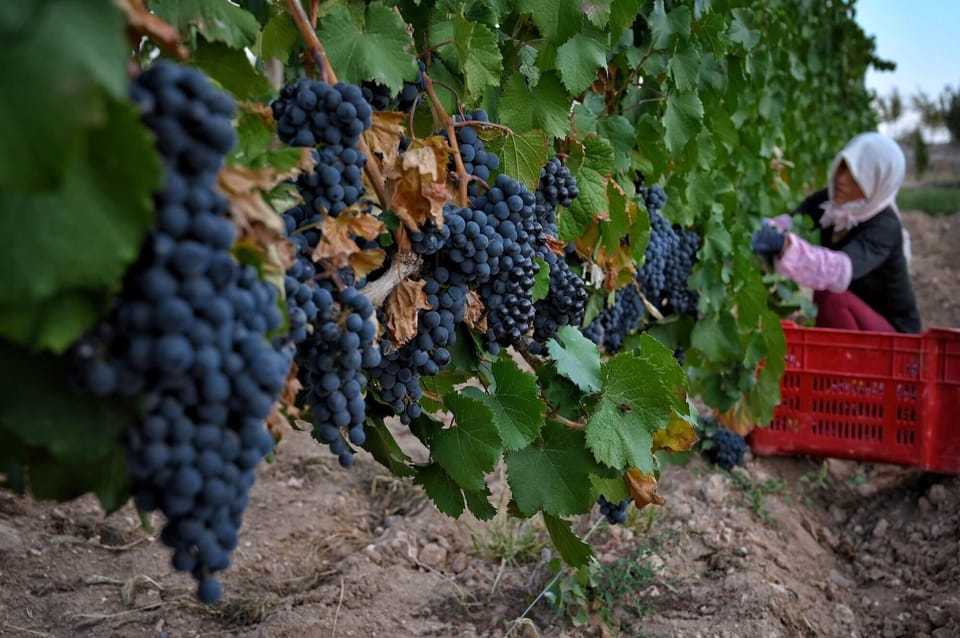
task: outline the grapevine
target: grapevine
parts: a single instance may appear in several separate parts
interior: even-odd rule
[[[343,467],[366,455],[417,484],[448,515],[494,516],[487,476],[501,463],[506,469],[511,514],[542,517],[564,559],[584,563],[571,518],[600,508],[608,520],[621,520],[630,499],[639,507],[658,502],[655,490],[665,430],[692,446],[690,392],[719,412],[734,410],[757,422],[770,421],[785,352],[777,315],[766,304],[766,285],[744,239],[761,216],[783,212],[807,184],[823,182],[821,165],[850,133],[873,125],[861,75],[881,63],[843,6],[829,6],[803,23],[844,31],[834,50],[795,35],[798,17],[769,22],[768,4],[737,8],[654,2],[560,20],[517,3],[486,6],[310,3],[278,1],[232,3],[215,19],[203,12],[216,3],[93,3],[88,11],[99,31],[28,15],[23,24],[1,24],[8,32],[50,35],[11,39],[11,56],[32,62],[7,117],[32,135],[6,135],[14,161],[0,166],[3,231],[17,242],[0,255],[6,289],[0,292],[0,439],[3,486],[59,500],[94,491],[111,512],[131,499],[142,512],[159,511],[175,569],[194,577],[201,602],[219,599],[257,467],[268,453],[281,454],[289,427],[306,427]],[[850,70],[812,90],[805,84],[827,60]],[[415,461],[395,442],[398,427],[425,447]],[[771,107],[770,95],[797,96],[788,113]],[[19,392],[20,370],[34,392]]]

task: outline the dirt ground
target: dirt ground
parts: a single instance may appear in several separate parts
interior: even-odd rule
[[[224,576],[224,602],[211,608],[194,603],[192,579],[170,570],[168,551],[143,529],[131,506],[105,518],[91,497],[62,505],[41,504],[0,492],[0,636],[297,637],[502,637],[552,577],[543,532],[534,523],[455,521],[438,513],[418,488],[394,479],[365,455],[347,472],[322,448],[296,432],[280,442],[276,463],[261,467],[232,567]],[[599,526],[591,538],[603,568],[598,572],[606,602],[589,610],[587,626],[575,626],[567,616],[540,599],[512,636],[624,636],[712,638],[839,637],[960,637],[960,479],[892,466],[806,458],[754,458],[733,474],[720,473],[697,458],[686,466],[667,466],[661,480],[664,507],[634,513],[626,527]],[[959,327],[960,215],[935,218],[908,211],[903,218],[913,237],[913,278],[925,325]],[[413,455],[424,453],[409,436],[401,441]],[[501,469],[490,480],[495,493],[504,483]],[[577,529],[582,533],[592,525],[584,516]]]

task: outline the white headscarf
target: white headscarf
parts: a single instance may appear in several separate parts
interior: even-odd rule
[[[836,156],[830,168],[828,190],[830,199],[822,205],[824,212],[819,223],[823,227],[832,227],[836,230],[845,231],[872,218],[889,206],[899,217],[900,212],[896,204],[896,196],[905,176],[905,158],[898,144],[890,138],[881,134],[872,132],[858,135]],[[836,171],[841,162],[845,162],[851,174],[865,195],[864,199],[841,205],[833,203]]]

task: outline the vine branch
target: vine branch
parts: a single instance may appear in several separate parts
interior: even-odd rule
[[[442,122],[447,132],[449,143],[453,152],[459,191],[457,201],[458,206],[466,206],[468,202],[467,188],[469,177],[463,164],[456,135],[454,119],[450,117],[443,108],[436,93],[432,79],[424,71],[423,76],[425,89],[433,107],[435,114]]]
[[[422,260],[413,253],[401,253],[397,254],[394,260],[394,267],[389,268],[382,276],[375,280],[369,282],[359,291],[371,301],[375,308],[381,307],[389,295],[399,284],[402,280],[419,270]]]

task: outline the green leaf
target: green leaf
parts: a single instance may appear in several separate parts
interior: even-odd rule
[[[544,512],[542,516],[546,528],[551,540],[565,562],[574,567],[580,567],[587,564],[593,555],[590,545],[579,538],[571,529],[571,522]]]
[[[580,30],[584,17],[578,0],[519,0],[517,8],[519,13],[530,14],[533,21],[542,36],[558,44],[565,41],[575,33]]]
[[[484,475],[493,468],[501,453],[501,443],[491,410],[482,402],[474,398],[449,394],[444,397],[444,405],[453,414],[456,425],[440,431],[434,436],[431,449],[433,457],[453,478],[465,490],[481,491],[485,488]]]
[[[460,65],[463,72],[468,93],[479,98],[488,87],[499,87],[503,63],[502,57],[495,33],[485,25],[471,22],[462,17],[457,17],[454,22],[454,30],[453,37]]]
[[[677,89],[682,92],[692,90],[698,87],[701,57],[697,48],[690,44],[686,44],[685,46],[674,52],[670,59],[669,68]]]
[[[558,76],[553,72],[543,72],[535,90],[528,88],[523,73],[515,72],[506,80],[498,106],[501,123],[518,133],[539,129],[546,133],[549,143],[556,138],[565,138],[570,130],[570,107],[572,101]]]
[[[653,40],[654,49],[665,49],[671,44],[675,36],[683,38],[690,37],[691,17],[689,9],[684,6],[676,6],[666,13],[663,0],[656,0],[651,14],[648,20]]]
[[[541,130],[530,130],[520,133],[515,133],[496,137],[486,144],[489,150],[502,157],[502,172],[525,184],[532,193],[538,184],[541,169],[548,159],[549,147],[546,137]]]
[[[750,13],[744,9],[732,9],[733,20],[730,25],[729,39],[732,42],[740,44],[748,51],[752,49],[760,42],[761,36],[760,32],[751,28],[753,21]]]
[[[110,102],[104,125],[90,132],[85,154],[70,162],[61,190],[32,194],[0,193],[0,233],[5,237],[14,238],[0,253],[0,271],[4,285],[0,287],[0,331],[20,344],[61,351],[76,339],[108,308],[106,295],[116,291],[128,266],[138,257],[143,234],[152,220],[151,192],[159,183],[159,164],[151,142],[130,102]]]
[[[559,374],[554,365],[538,366],[537,373],[543,396],[551,407],[559,414],[564,417],[574,419],[578,417],[580,412],[580,401],[582,394],[575,384]]]
[[[519,55],[521,62],[519,70],[527,80],[527,85],[532,88],[536,87],[540,78],[540,71],[537,65],[538,49],[530,45],[525,45],[519,49]]]
[[[612,478],[608,478],[592,475],[590,479],[593,486],[595,495],[598,497],[602,495],[609,501],[613,503],[618,503],[624,500],[631,498],[626,482],[622,475]]]
[[[652,433],[667,426],[677,403],[669,380],[665,378],[663,362],[643,355],[621,354],[604,363],[602,373],[603,391],[596,409],[588,423],[586,433],[587,443],[598,461],[619,470],[635,467],[647,474],[654,473]]]
[[[577,33],[557,49],[557,56],[556,65],[560,72],[561,79],[571,95],[578,95],[591,86],[596,78],[598,69],[605,67],[607,62],[606,56],[607,44],[582,33]]]
[[[414,484],[422,486],[439,511],[457,519],[463,512],[465,508],[463,492],[450,475],[437,463],[432,463],[428,465],[417,467],[415,476],[413,480]]]
[[[340,80],[359,85],[363,80],[374,80],[398,93],[402,87],[404,80],[413,80],[416,76],[418,69],[415,59],[415,45],[402,17],[396,12],[383,4],[369,4],[356,22],[349,9],[341,5],[334,6],[323,20],[317,33],[324,44],[329,59]]]
[[[558,215],[559,237],[566,241],[572,241],[583,233],[598,213],[610,210],[607,193],[608,177],[614,167],[614,151],[611,143],[599,135],[589,134],[583,140],[581,144],[573,146],[567,164],[576,179],[580,193],[567,210]]]
[[[509,450],[519,449],[527,445],[537,437],[544,424],[545,405],[540,399],[536,378],[531,374],[522,371],[510,357],[501,356],[491,365],[496,388],[489,394],[485,394],[477,388],[471,387],[464,390],[464,395],[484,403],[492,412],[493,420],[505,448]]]
[[[64,359],[48,355],[39,355],[0,341],[0,430],[11,432],[26,444],[47,450],[56,459],[77,465],[90,464],[110,454],[119,444],[119,435],[136,417],[135,412],[122,402],[75,394],[67,387],[68,365]]]
[[[89,130],[106,126],[108,122],[108,96],[125,100],[128,79],[124,63],[128,53],[122,15],[114,2],[80,0],[52,0],[42,3],[4,3],[0,13],[0,29],[6,35],[0,54],[0,95],[0,137],[3,141],[3,152],[0,156],[0,193],[9,194],[58,189],[82,153]],[[18,18],[17,5],[33,7]]]
[[[261,56],[266,60],[273,58],[286,62],[299,43],[300,39],[299,32],[291,16],[286,11],[275,15],[269,20],[263,30],[261,44]]]
[[[182,33],[186,33],[190,27],[196,27],[200,34],[209,41],[221,42],[231,48],[239,50],[254,45],[260,31],[260,26],[253,14],[226,0],[149,0],[149,8],[164,20],[170,23]]]
[[[715,360],[722,360],[738,356],[741,351],[738,328],[736,319],[731,313],[724,313],[715,318],[705,317],[696,323],[691,334],[691,347],[703,352],[708,359]]]
[[[613,31],[625,29],[631,27],[640,9],[638,0],[613,0],[611,4],[610,13],[610,26]]]
[[[404,477],[413,476],[415,471],[409,466],[410,459],[402,450],[391,432],[381,420],[367,418],[365,426],[366,439],[362,447],[366,450],[382,465],[391,471],[395,476]]]
[[[231,48],[224,44],[201,41],[196,48],[194,59],[196,65],[205,71],[211,78],[215,80],[239,99],[252,99],[268,94],[270,90],[269,84],[264,76],[256,72],[243,50]]]
[[[596,345],[584,336],[578,328],[570,326],[563,326],[558,331],[558,336],[563,345],[555,339],[551,339],[548,343],[549,352],[556,362],[558,372],[572,381],[585,392],[598,392],[601,388],[601,376],[600,353]]]
[[[630,167],[630,155],[634,148],[635,129],[628,119],[621,115],[600,118],[597,122],[597,130],[604,139],[610,142],[615,154],[615,160],[614,165],[617,170],[624,171]]]
[[[491,504],[489,499],[491,494],[488,488],[484,492],[464,491],[464,495],[468,509],[478,520],[485,521],[491,520],[496,516],[497,512],[496,508]]]
[[[667,105],[663,120],[666,148],[672,152],[678,151],[693,137],[699,132],[703,114],[703,108],[698,95],[694,92],[689,93],[671,93],[667,98]]]
[[[547,298],[549,293],[550,273],[550,268],[548,263],[539,257],[535,257],[535,261],[540,268],[534,279],[534,285],[532,290],[531,301],[536,302]]]
[[[507,453],[506,460],[510,488],[520,512],[529,516],[541,510],[556,515],[566,515],[582,513],[589,510],[593,503],[592,491],[588,475],[596,472],[597,466],[589,451],[585,449],[583,432],[566,428],[556,422],[548,422],[542,431],[542,439],[521,450]]]

